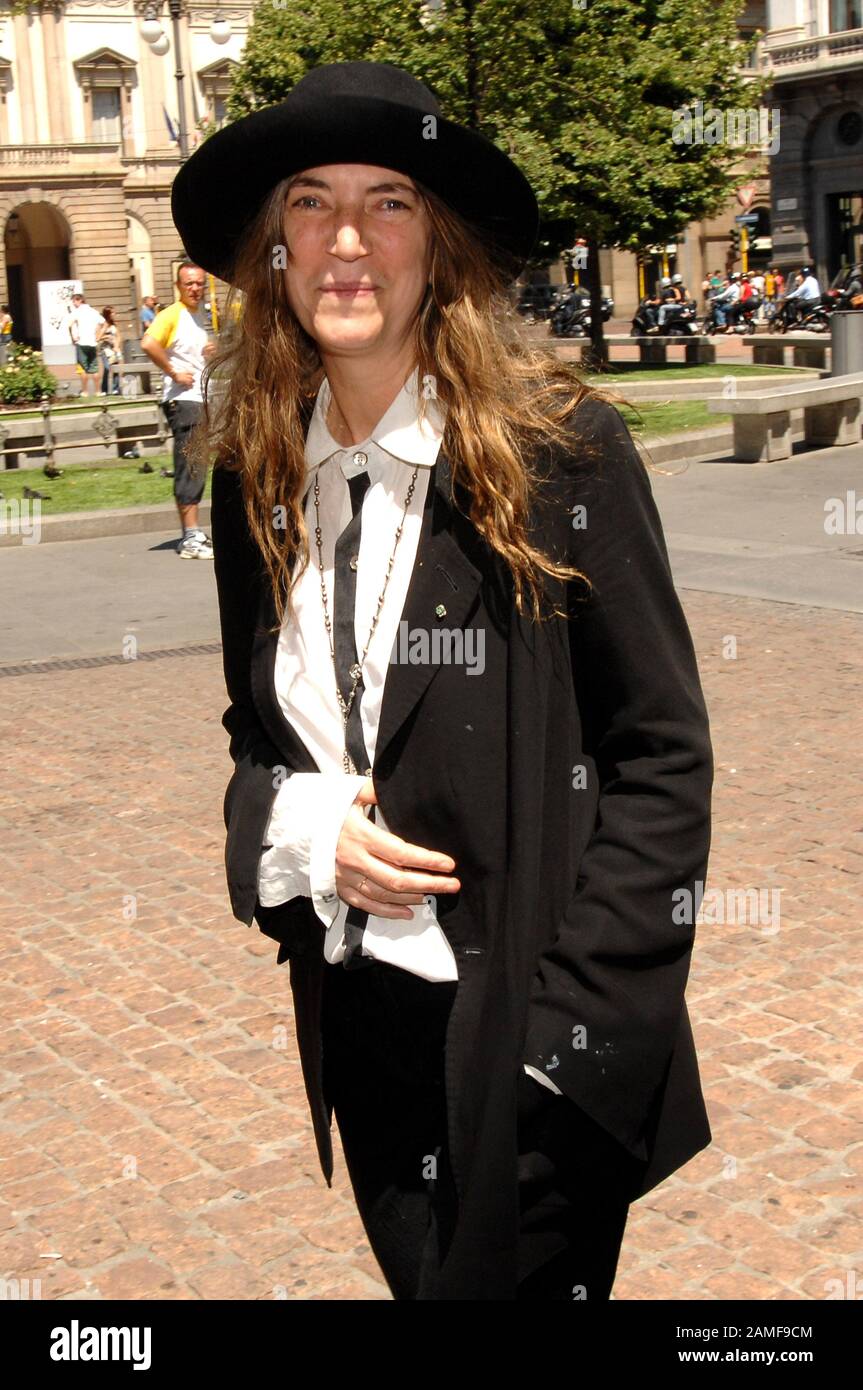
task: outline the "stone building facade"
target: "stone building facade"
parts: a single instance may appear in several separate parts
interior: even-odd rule
[[[192,150],[208,123],[221,124],[233,66],[242,54],[253,0],[36,0],[28,6],[0,0],[0,302],[11,303],[17,338],[41,344],[36,284],[43,279],[79,278],[94,306],[115,305],[125,334],[137,334],[137,308],[144,294],[154,293],[165,303],[173,297],[173,271],[182,250],[170,216],[170,187],[179,165],[179,134]],[[779,149],[751,162],[739,195],[716,217],[693,224],[670,245],[645,249],[641,268],[630,253],[602,251],[600,274],[621,318],[632,314],[643,282],[650,289],[660,274],[680,272],[693,292],[711,269],[742,268],[734,242],[735,216],[746,210],[759,218],[749,237],[750,265],[777,263],[788,270],[811,258],[826,281],[844,261],[862,256],[863,142],[863,0],[748,0],[738,22],[742,33],[763,32],[752,66],[773,82],[765,104],[781,116]],[[145,39],[146,24],[164,30],[153,46]],[[182,104],[176,78],[178,38]],[[563,279],[560,265],[550,275]]]
[[[771,77],[771,100],[780,110],[782,135],[779,152],[771,159],[773,245],[775,260],[785,269],[797,269],[808,261],[816,267],[822,286],[827,285],[843,265],[863,261],[863,0],[768,0],[768,27],[763,46],[764,64]]]
[[[170,187],[179,165],[180,111],[176,75],[175,32],[179,37],[179,65],[182,71],[182,128],[191,150],[209,122],[221,123],[233,65],[241,55],[252,6],[240,0],[222,6],[218,1],[174,0],[176,27],[165,0],[39,0],[25,9],[0,0],[0,301],[11,304],[16,338],[40,345],[37,281],[80,278],[90,304],[115,306],[124,334],[138,334],[137,310],[143,295],[154,293],[165,303],[173,300],[173,268],[183,252],[170,215]],[[153,48],[140,31],[147,18],[165,33]]]

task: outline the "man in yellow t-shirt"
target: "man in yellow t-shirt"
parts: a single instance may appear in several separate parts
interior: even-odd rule
[[[204,270],[187,260],[178,267],[176,282],[179,298],[156,316],[141,340],[141,347],[164,374],[162,405],[173,436],[174,494],[183,530],[177,553],[183,558],[211,559],[213,554],[211,541],[198,526],[198,507],[206,483],[206,467],[195,473],[186,456],[186,445],[191,431],[200,417],[203,407],[201,375],[207,358],[215,352],[215,344],[208,341],[207,318],[203,305],[206,280]]]

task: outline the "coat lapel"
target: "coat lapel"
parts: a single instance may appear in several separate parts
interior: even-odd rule
[[[418,630],[428,634],[436,628],[458,629],[463,625],[483,577],[456,539],[456,514],[449,497],[451,469],[442,449],[431,472],[414,568],[400,621],[407,624],[407,636]],[[266,632],[277,618],[270,584],[263,584],[252,656],[252,691],[261,722],[277,748],[284,752],[289,765],[293,771],[320,771],[305,745],[283,713],[275,688],[275,665],[279,634]],[[429,662],[418,664],[391,662],[385,682],[374,760],[378,760],[423,695],[439,667]],[[445,613],[438,617],[436,607],[443,606]]]
[[[456,514],[449,497],[451,472],[448,459],[441,448],[430,480],[415,563],[400,621],[405,624],[408,642],[413,630],[429,633],[437,628],[460,629],[467,616],[483,576],[456,540]],[[374,761],[380,760],[382,754],[421,698],[439,668],[433,663],[391,662],[384,688]],[[442,617],[436,614],[439,605],[446,609]]]

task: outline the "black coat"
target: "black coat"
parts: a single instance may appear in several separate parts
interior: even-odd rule
[[[471,675],[465,665],[390,665],[384,693],[372,779],[388,827],[408,840],[452,855],[463,888],[437,898],[436,913],[456,955],[460,983],[448,1026],[445,1071],[451,1157],[459,1198],[459,1220],[442,1272],[440,1298],[513,1299],[517,1237],[516,1082],[525,1062],[546,1069],[560,1090],[643,1163],[640,1197],[707,1145],[711,1138],[684,994],[709,846],[709,809],[713,767],[708,722],[690,633],[672,582],[661,526],[645,470],[615,409],[588,401],[575,412],[572,448],[544,451],[542,488],[531,512],[532,536],[544,550],[584,570],[594,585],[590,599],[579,602],[582,586],[549,581],[548,591],[574,615],[536,625],[515,611],[509,570],[469,522],[465,497],[450,501],[450,464],[441,450],[430,481],[415,566],[402,617],[413,628],[485,629],[485,672]],[[257,902],[257,869],[276,784],[272,770],[317,771],[315,762],[280,711],[273,680],[276,639],[261,630],[275,610],[245,519],[238,477],[216,467],[212,485],[212,528],[229,706],[223,717],[235,766],[224,799],[227,877],[233,915],[279,941],[278,963],[290,959],[298,1042],[322,1170],[332,1180],[331,1109],[321,1087],[320,995],[324,969],[323,927],[306,897],[269,909]],[[692,911],[682,912],[676,890],[688,890]]]

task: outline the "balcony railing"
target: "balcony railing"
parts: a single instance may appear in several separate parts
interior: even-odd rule
[[[68,169],[80,169],[108,165],[119,166],[121,148],[119,142],[93,141],[95,142],[38,143],[0,146],[0,167],[27,171],[37,168]]]
[[[771,45],[769,38],[762,46],[762,53],[765,69],[776,78],[797,77],[815,71],[836,71],[863,64],[863,28],[831,34],[817,36]]]

